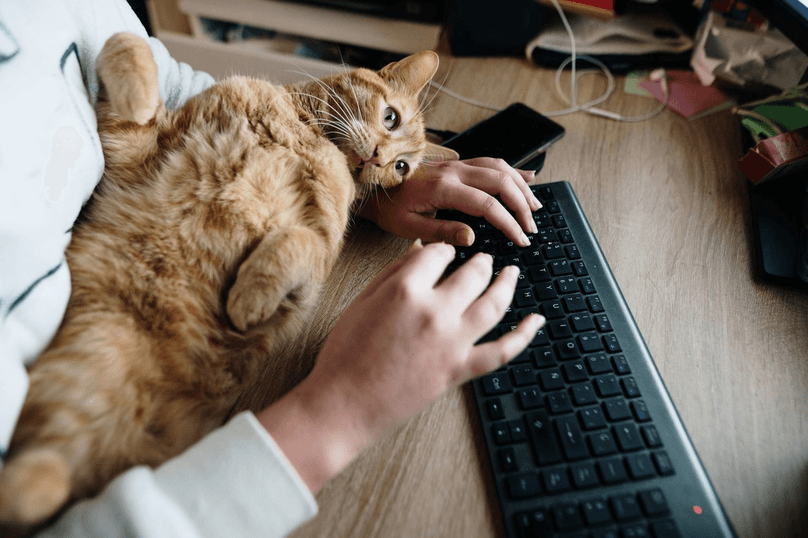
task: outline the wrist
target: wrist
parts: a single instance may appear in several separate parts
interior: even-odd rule
[[[259,421],[276,442],[312,493],[319,491],[323,485],[335,476],[351,462],[367,444],[367,440],[355,423],[354,418],[342,398],[338,397],[336,391],[313,390],[305,381],[256,416]]]

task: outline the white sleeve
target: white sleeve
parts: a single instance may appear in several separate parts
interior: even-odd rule
[[[258,537],[267,538],[284,536],[315,515],[317,511],[316,501],[290,463],[252,413],[244,412],[235,417],[225,426],[213,432],[180,456],[167,462],[155,470],[144,467],[136,467],[119,476],[96,498],[79,503],[62,516],[55,525],[40,534],[38,538],[95,537],[109,538],[131,536],[150,538],[183,538]]]

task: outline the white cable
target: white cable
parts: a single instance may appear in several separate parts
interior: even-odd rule
[[[606,65],[596,58],[586,55],[577,56],[575,36],[571,27],[558,1],[552,0],[554,5],[569,36],[571,44],[571,55],[560,64],[556,71],[555,82],[557,94],[571,107],[564,109],[542,113],[549,118],[581,111],[618,121],[629,122],[638,122],[647,120],[654,117],[660,113],[667,107],[670,95],[664,70],[660,69],[654,71],[651,76],[651,80],[659,80],[665,96],[659,106],[646,114],[635,116],[624,116],[614,112],[597,108],[594,106],[607,100],[616,89],[616,83],[613,75]],[[602,95],[581,105],[577,105],[577,79],[587,74],[603,74],[607,79],[607,89]],[[478,107],[501,112],[503,108],[466,97],[430,80],[431,86],[462,102]],[[565,94],[561,87],[561,76],[565,68],[571,64],[570,97]],[[586,61],[598,67],[600,71],[590,70],[578,72],[577,67],[577,60]]]

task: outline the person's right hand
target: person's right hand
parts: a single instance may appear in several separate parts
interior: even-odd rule
[[[363,448],[384,432],[422,409],[451,387],[501,366],[527,346],[544,320],[538,315],[527,316],[514,330],[494,341],[474,344],[498,323],[512,300],[518,274],[516,267],[505,267],[491,285],[492,259],[488,254],[477,254],[442,282],[438,282],[454,255],[454,248],[440,242],[421,247],[417,241],[404,257],[390,265],[343,313],[328,338],[310,375],[278,403],[265,410],[259,417],[314,492],[338,472]]]

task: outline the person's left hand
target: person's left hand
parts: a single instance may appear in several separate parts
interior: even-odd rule
[[[358,215],[373,221],[384,230],[407,239],[420,239],[425,242],[442,242],[463,246],[471,245],[475,239],[472,229],[464,223],[433,218],[437,209],[455,209],[471,215],[483,217],[519,245],[526,247],[529,243],[525,233],[535,233],[537,229],[530,213],[542,207],[530,190],[528,184],[535,172],[516,170],[500,159],[477,158],[462,161],[445,161],[421,166],[413,177],[391,189],[377,191],[373,197],[365,201]],[[497,194],[504,204],[496,199]]]

